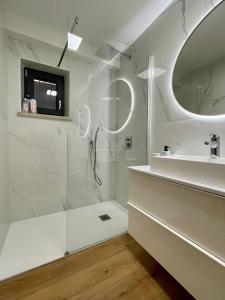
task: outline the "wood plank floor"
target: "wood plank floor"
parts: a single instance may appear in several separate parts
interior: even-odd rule
[[[166,300],[170,299],[179,300],[184,300],[193,299],[150,255],[127,234],[93,247],[31,271],[25,273],[0,283],[0,300],[15,300],[19,299],[34,300],[82,300],[86,299],[97,300],[126,299],[133,300]]]

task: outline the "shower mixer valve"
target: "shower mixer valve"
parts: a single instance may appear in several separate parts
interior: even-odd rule
[[[132,149],[132,143],[133,145],[132,140],[132,136],[127,137],[125,139],[125,143],[126,149]]]

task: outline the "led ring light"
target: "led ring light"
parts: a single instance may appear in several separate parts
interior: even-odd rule
[[[117,81],[122,81],[126,83],[129,88],[131,95],[131,102],[130,111],[127,119],[123,125],[117,130],[109,130],[108,128],[104,127],[104,130],[109,133],[114,134],[116,134],[124,130],[126,126],[127,126],[131,119],[134,108],[135,103],[135,99],[134,90],[130,82],[126,79],[122,78],[119,78],[114,80],[110,83],[112,84]]]
[[[86,138],[89,132],[91,120],[90,110],[88,106],[86,105],[82,106],[87,110],[88,119],[88,123],[87,128],[84,134],[80,136],[83,138]]]

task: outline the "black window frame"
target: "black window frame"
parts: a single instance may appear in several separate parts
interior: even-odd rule
[[[29,68],[24,68],[24,98],[33,99],[34,97],[34,79],[56,83],[57,89],[56,104],[56,108],[54,109],[50,109],[40,107],[39,108],[37,104],[37,113],[40,114],[53,115],[64,116],[65,112],[64,89],[64,77],[59,75],[54,74]]]

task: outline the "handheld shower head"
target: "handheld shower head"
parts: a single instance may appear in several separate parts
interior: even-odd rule
[[[79,24],[79,17],[77,15],[74,20],[75,25],[76,24]]]

